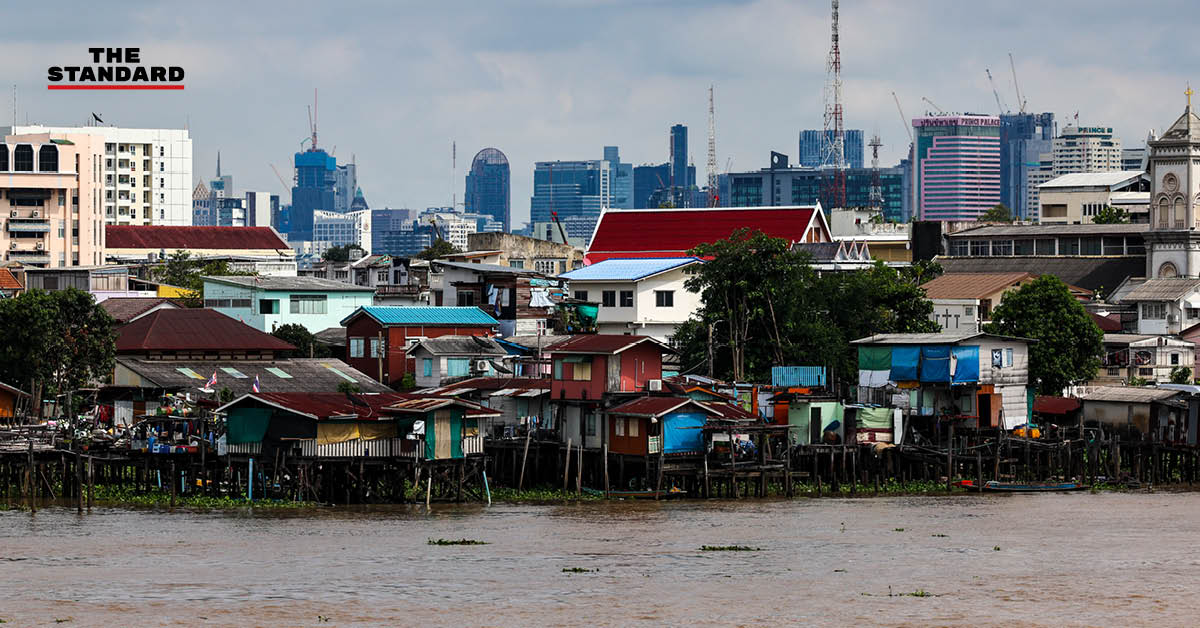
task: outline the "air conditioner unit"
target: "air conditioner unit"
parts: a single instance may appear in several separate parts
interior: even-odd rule
[[[1178,322],[1178,318],[1176,314],[1169,314],[1167,318],[1168,318],[1168,323],[1170,324],[1174,324]]]
[[[662,379],[652,379],[647,381],[647,387],[648,391],[655,392],[662,392]]]
[[[10,249],[12,249],[14,250],[18,248],[18,243],[14,241],[10,243]]]
[[[37,210],[33,210],[31,214],[32,218],[39,218],[41,213]]]
[[[44,250],[45,244],[42,242],[37,242],[36,245],[36,249],[40,251]]]
[[[19,216],[19,211],[14,209],[10,211],[10,217],[14,217],[14,218]]]
[[[480,371],[486,371],[488,368],[488,360],[476,360],[474,363],[475,370]]]

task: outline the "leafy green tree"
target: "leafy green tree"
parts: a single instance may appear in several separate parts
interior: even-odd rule
[[[356,394],[362,392],[360,387],[356,382],[343,381],[338,384],[336,391],[347,394]]]
[[[1125,224],[1130,222],[1129,214],[1125,210],[1106,205],[1093,216],[1092,221],[1095,224]]]
[[[346,262],[350,261],[350,253],[352,248],[358,248],[351,245],[340,245],[327,248],[321,258],[327,262]]]
[[[938,262],[931,260],[920,260],[912,262],[909,266],[903,267],[900,271],[901,277],[908,282],[918,286],[922,285],[944,274],[944,269]]]
[[[982,222],[1007,222],[1011,223],[1013,219],[1011,210],[1001,202],[988,210],[978,217],[977,221]]]
[[[71,288],[61,291],[48,292],[34,289],[15,298],[0,301],[0,381],[23,385],[27,383],[37,405],[47,393],[64,394],[105,379],[111,374],[115,358],[115,322],[104,309],[98,306],[90,294]]]
[[[416,388],[415,376],[411,373],[405,373],[399,383],[399,389],[403,391],[409,391]]]
[[[417,257],[424,260],[432,260],[440,257],[462,252],[458,248],[446,241],[438,238],[433,244],[417,254]]]
[[[1177,366],[1172,368],[1169,376],[1171,384],[1189,384],[1192,380],[1192,369],[1188,367]]]
[[[271,334],[297,348],[294,352],[289,352],[290,357],[306,357],[323,358],[330,357],[331,353],[328,346],[316,340],[314,335],[302,325],[293,323],[279,326]]]
[[[257,273],[230,270],[228,260],[213,260],[193,259],[189,252],[180,250],[170,255],[162,266],[155,269],[154,274],[158,281],[186,290],[186,294],[179,299],[186,307],[201,307],[203,303],[203,276],[252,276]]]
[[[1092,379],[1098,370],[1103,349],[1103,333],[1062,281],[1051,275],[1044,275],[1018,289],[1007,293],[1000,305],[993,310],[992,321],[983,328],[988,333],[1033,339],[1037,341],[1030,346],[1030,381],[1042,395],[1058,395],[1069,385]]]

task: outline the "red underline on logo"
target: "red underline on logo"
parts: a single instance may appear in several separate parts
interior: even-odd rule
[[[48,90],[183,90],[185,85],[144,85],[140,84],[120,85],[88,84],[65,84],[61,85],[51,84],[46,86]]]

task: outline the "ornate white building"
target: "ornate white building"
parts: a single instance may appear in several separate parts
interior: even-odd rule
[[[1148,169],[1151,183],[1150,210],[1151,227],[1144,237],[1148,248],[1146,278],[1200,277],[1200,197],[1200,117],[1193,112],[1191,101],[1192,91],[1189,86],[1186,92],[1187,104],[1185,111],[1160,138],[1149,142]]]

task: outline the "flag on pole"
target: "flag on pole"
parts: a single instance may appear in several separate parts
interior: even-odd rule
[[[204,388],[210,389],[214,388],[217,383],[216,374],[214,370],[212,375],[206,384]]]
[[[259,383],[259,378],[256,374],[254,382],[252,386],[252,390],[255,394],[260,392]]]

